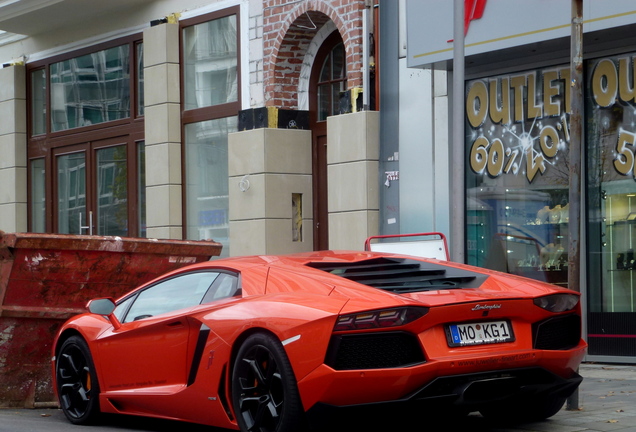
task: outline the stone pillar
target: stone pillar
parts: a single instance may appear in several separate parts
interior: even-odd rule
[[[8,232],[26,232],[28,227],[27,220],[27,157],[26,70],[23,65],[7,67],[0,69],[0,230]]]
[[[362,250],[367,237],[378,234],[379,224],[379,111],[366,111],[356,113],[333,116],[328,118],[327,128],[328,196],[329,228],[329,249]]]
[[[229,186],[230,252],[232,256],[263,254],[278,254],[313,251],[313,236],[311,131],[306,130],[260,128],[229,134],[228,146],[229,162]]]
[[[179,41],[179,24],[167,23],[144,29],[144,79],[145,101],[145,155],[146,163],[147,237],[152,238],[183,239],[182,218],[181,136]]]

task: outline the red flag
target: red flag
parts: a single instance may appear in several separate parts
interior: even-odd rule
[[[465,3],[464,8],[464,35],[466,36],[470,25],[470,21],[477,19],[480,19],[483,15],[487,0],[464,0]]]

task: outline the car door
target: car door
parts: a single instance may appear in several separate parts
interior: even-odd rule
[[[220,273],[211,271],[198,271],[179,275],[165,279],[127,298],[118,304],[115,314],[122,324],[117,330],[112,329],[104,333],[97,342],[100,361],[101,390],[104,392],[155,387],[164,387],[164,391],[170,392],[169,386],[183,386],[187,382],[188,364],[188,344],[191,329],[191,324],[188,318],[188,312],[200,303]]]

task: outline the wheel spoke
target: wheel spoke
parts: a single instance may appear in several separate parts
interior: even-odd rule
[[[91,399],[91,386],[90,369],[87,364],[84,354],[75,346],[71,346],[61,353],[58,368],[59,391],[61,402],[63,407],[71,417],[79,418],[86,413]]]
[[[244,367],[239,382],[242,393],[240,397],[240,411],[250,431],[266,431],[274,428],[278,422],[283,401],[283,393],[281,389],[281,383],[282,379],[276,362],[270,350],[258,345],[242,359]]]

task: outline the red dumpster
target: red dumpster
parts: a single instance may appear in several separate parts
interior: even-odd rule
[[[221,244],[211,241],[165,240],[132,238],[24,233],[5,233],[0,230],[0,407],[33,407],[51,405],[54,400],[50,374],[50,357],[52,341],[60,325],[71,316],[83,312],[87,301],[96,297],[118,297],[138,285],[166,272],[187,264],[208,260],[221,252]]]

